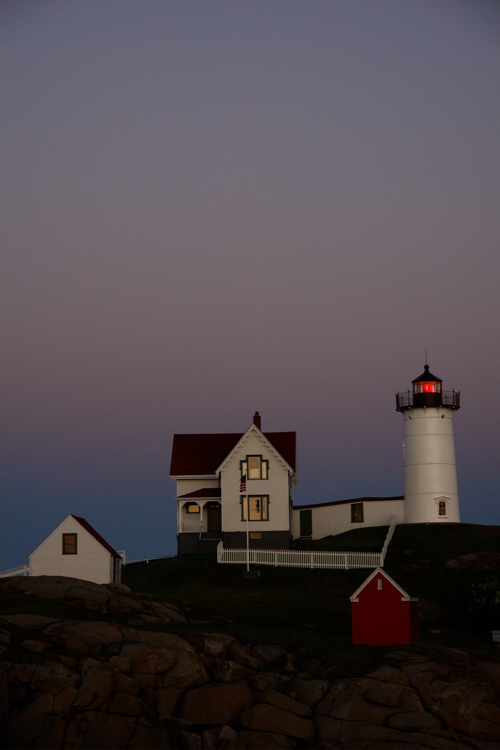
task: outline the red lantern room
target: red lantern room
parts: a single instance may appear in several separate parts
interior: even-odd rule
[[[413,389],[412,393],[409,392],[396,394],[396,407],[398,411],[404,411],[407,409],[425,407],[448,407],[456,410],[460,408],[460,392],[453,391],[447,392],[442,392],[442,380],[429,372],[429,366],[426,364],[424,368],[424,373],[412,381]]]
[[[413,406],[417,407],[426,406],[440,406],[442,403],[442,380],[429,372],[429,366],[426,364],[424,368],[424,373],[420,376],[412,381],[413,387]]]

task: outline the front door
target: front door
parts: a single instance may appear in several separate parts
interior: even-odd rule
[[[300,537],[312,537],[312,509],[300,510]]]
[[[221,531],[221,507],[219,503],[210,503],[206,505],[207,517],[207,532],[217,533]]]

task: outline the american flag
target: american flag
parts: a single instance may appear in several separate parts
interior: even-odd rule
[[[242,476],[240,482],[240,493],[245,492],[246,492],[246,474]]]

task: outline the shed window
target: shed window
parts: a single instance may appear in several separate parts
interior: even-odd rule
[[[65,555],[73,554],[77,554],[77,533],[62,533],[62,554]]]
[[[356,503],[351,505],[351,523],[359,523],[364,521],[363,503]]]
[[[382,589],[382,580],[380,577],[377,581],[377,589],[380,590]]]

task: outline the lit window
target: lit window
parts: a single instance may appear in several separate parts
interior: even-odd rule
[[[364,521],[363,503],[356,503],[351,505],[351,523],[359,523]]]
[[[62,536],[62,554],[65,555],[73,554],[77,554],[77,533],[63,533]]]
[[[241,462],[241,475],[247,475],[247,479],[268,479],[268,460],[263,459],[261,455],[248,455],[246,460]]]
[[[414,393],[441,393],[441,384],[436,381],[422,381],[414,384]]]
[[[248,496],[248,502],[250,510],[249,519],[251,521],[269,520],[268,510],[269,502],[269,496]],[[241,496],[242,514],[242,520],[247,521],[247,496]]]
[[[194,514],[196,514],[200,513],[200,507],[197,503],[191,503],[185,506],[187,513]]]

